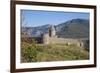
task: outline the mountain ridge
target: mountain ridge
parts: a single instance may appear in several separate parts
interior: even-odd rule
[[[55,25],[54,26],[56,30],[56,34],[58,37],[69,38],[69,37],[72,38],[79,38],[84,37],[82,38],[87,37],[89,37],[89,20],[87,19],[73,19],[68,21]],[[49,24],[47,24],[45,25],[34,27],[21,27],[22,29],[21,33],[22,31],[22,33],[25,32],[27,33],[29,37],[39,37],[41,34],[48,33],[48,30],[50,26],[53,26]]]

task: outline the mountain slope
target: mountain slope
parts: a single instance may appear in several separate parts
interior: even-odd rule
[[[56,26],[57,34],[59,37],[68,38],[84,38],[89,36],[89,20],[79,19],[74,19],[67,22],[63,23],[62,23]],[[62,27],[62,25],[63,25],[63,26]]]

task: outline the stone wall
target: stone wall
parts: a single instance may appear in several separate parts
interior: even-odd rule
[[[69,45],[74,44],[78,46],[79,47],[84,48],[88,48],[85,46],[89,46],[85,44],[87,43],[85,42],[89,39],[87,38],[82,38],[78,39],[66,38],[57,38],[56,32],[54,27],[52,26],[49,30],[49,32],[43,35],[43,44],[68,44]],[[89,43],[88,42],[88,44],[89,44]]]
[[[43,44],[68,44],[69,45],[74,44],[82,48],[85,48],[86,42],[88,39],[84,38],[79,39],[65,38],[61,38],[53,37],[49,37],[48,33],[47,35],[46,33],[43,37]]]

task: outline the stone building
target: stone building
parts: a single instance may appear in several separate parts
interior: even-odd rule
[[[56,31],[54,26],[51,26],[48,31],[48,33],[44,34],[43,35],[43,44],[68,44],[69,45],[74,44],[78,46],[78,47],[85,48],[89,49],[89,39],[87,38],[79,38],[75,39],[71,38],[58,38],[56,34]]]

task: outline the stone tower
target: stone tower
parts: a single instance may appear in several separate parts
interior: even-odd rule
[[[43,34],[43,43],[45,44],[49,44],[50,42],[50,38],[57,38],[56,33],[55,27],[53,25],[51,26],[50,27],[48,31],[48,33]]]
[[[49,36],[52,37],[56,37],[56,31],[54,26],[52,25],[49,29]]]

